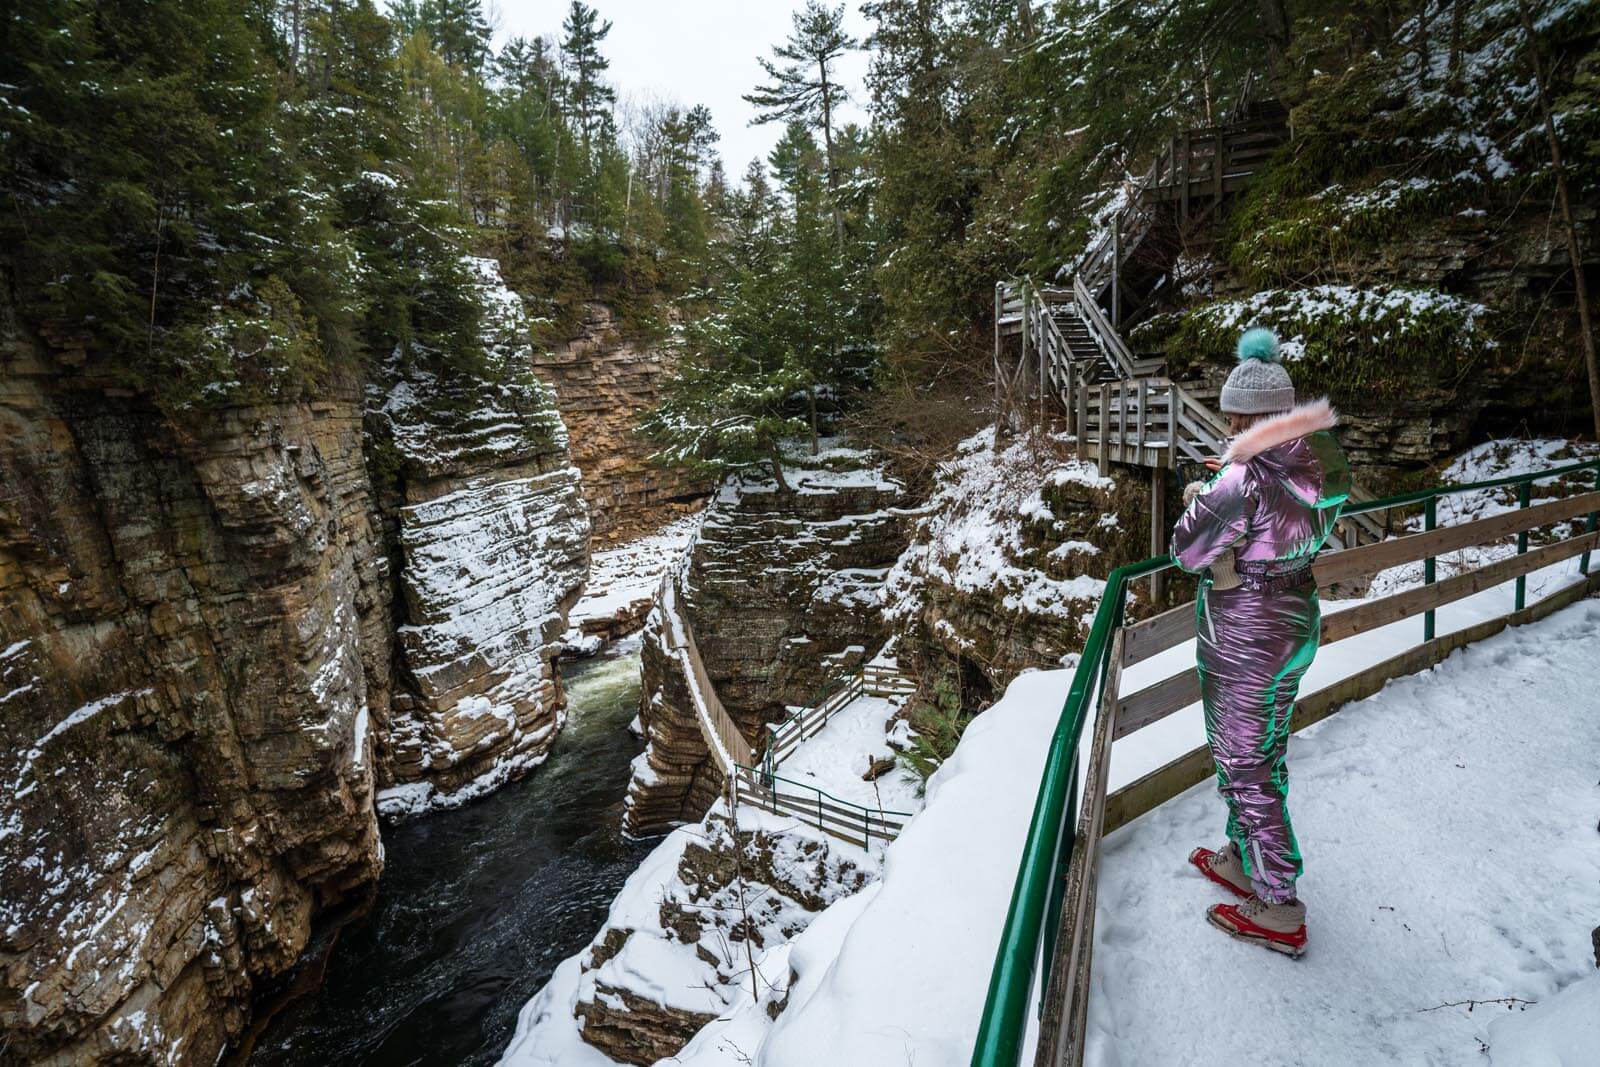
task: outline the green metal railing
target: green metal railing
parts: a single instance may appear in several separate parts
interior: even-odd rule
[[[1159,557],[1117,568],[1110,574],[1050,743],[988,989],[971,1062],[974,1067],[1013,1067],[1020,1062],[1027,1028],[1027,1014],[1041,960],[1051,961],[1062,907],[1067,866],[1076,839],[1078,751],[1088,717],[1090,692],[1098,696],[1105,682],[1114,632],[1123,625],[1130,582],[1174,566],[1170,557]],[[1594,470],[1596,490],[1600,490],[1600,458],[1542,471],[1400,494],[1348,508],[1347,515],[1424,505],[1425,529],[1433,529],[1437,518],[1436,501],[1442,497],[1512,485],[1518,486],[1519,507],[1529,506],[1532,483]],[[1427,640],[1435,636],[1432,611],[1425,614],[1424,630]],[[1524,608],[1525,578],[1517,579],[1517,609]],[[1424,582],[1434,582],[1434,558],[1425,559]],[[1586,531],[1595,531],[1600,513],[1588,513]],[[1518,536],[1518,553],[1527,552],[1526,531]],[[1583,553],[1580,571],[1588,575],[1591,557]]]

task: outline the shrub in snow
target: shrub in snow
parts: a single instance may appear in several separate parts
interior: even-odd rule
[[[1483,305],[1437,291],[1383,286],[1319,285],[1306,288],[1265,290],[1246,298],[1223,300],[1153,318],[1134,331],[1134,342],[1144,348],[1160,347],[1168,353],[1173,372],[1180,375],[1203,363],[1228,363],[1241,331],[1249,326],[1269,326],[1285,339],[1280,349],[1302,394],[1328,393],[1338,402],[1405,397],[1455,383],[1497,345],[1489,329],[1490,311]]]

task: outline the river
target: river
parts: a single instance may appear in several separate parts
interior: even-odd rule
[[[641,748],[626,727],[637,710],[639,687],[638,638],[592,659],[563,665],[570,716],[547,762],[525,778],[462,810],[440,813],[385,828],[386,866],[371,914],[341,932],[319,989],[290,1003],[263,1031],[248,1061],[254,1067],[286,1065],[460,1065],[493,1063],[510,1041],[519,1009],[544,984],[559,962],[583,948],[601,925],[610,902],[648,849],[622,839],[619,826],[630,761]]]

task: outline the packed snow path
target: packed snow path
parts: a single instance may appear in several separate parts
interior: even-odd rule
[[[1156,1063],[1342,1065],[1354,1063],[1455,1064],[1478,1062],[1493,1022],[1522,1006],[1468,1001],[1544,1001],[1595,969],[1590,937],[1600,892],[1600,771],[1600,600],[1588,599],[1545,620],[1472,645],[1426,673],[1404,678],[1295,737],[1290,746],[1291,809],[1307,865],[1300,889],[1308,906],[1309,952],[1298,962],[1228,938],[1204,922],[1204,910],[1222,897],[1184,861],[1191,848],[1222,842],[1224,811],[1211,782],[1195,788],[1105,838],[1102,855],[1086,1062],[1117,1067]],[[1520,1063],[1514,1048],[1489,1048],[1493,1063]]]

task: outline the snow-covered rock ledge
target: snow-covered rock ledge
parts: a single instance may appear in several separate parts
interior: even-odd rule
[[[1027,673],[1012,684],[1005,698],[970,724],[956,752],[928,782],[926,806],[878,860],[791,822],[743,809],[739,814],[740,834],[773,834],[775,855],[791,855],[821,874],[808,911],[797,897],[777,891],[775,912],[758,920],[761,943],[729,941],[734,951],[720,950],[714,937],[701,936],[698,946],[712,949],[715,965],[667,932],[666,919],[682,896],[684,856],[713,825],[728,823],[718,809],[703,824],[679,829],[663,842],[625,887],[593,948],[563,964],[546,988],[526,1006],[503,1063],[517,1067],[604,1067],[614,1062],[584,1040],[577,1012],[596,1002],[610,1007],[667,1006],[702,1017],[692,1039],[670,1060],[675,1064],[782,1067],[889,1063],[966,1064],[1046,749],[1070,672]],[[622,951],[607,956],[612,930],[631,930]],[[714,972],[733,978],[708,985],[702,979]],[[751,961],[761,979],[751,988]],[[788,924],[789,936],[767,937]],[[726,916],[726,903],[707,914]]]

